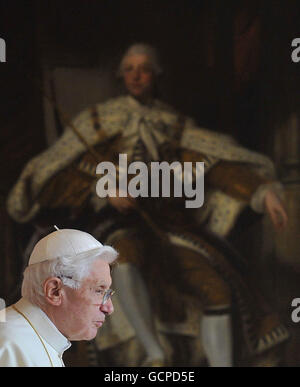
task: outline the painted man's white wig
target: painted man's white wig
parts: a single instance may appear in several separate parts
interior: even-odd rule
[[[122,58],[117,75],[122,76],[123,74],[124,66],[127,58],[130,56],[143,54],[148,56],[155,75],[158,75],[162,73],[162,69],[160,63],[156,49],[152,46],[148,44],[142,43],[138,43],[130,46],[127,50]]]

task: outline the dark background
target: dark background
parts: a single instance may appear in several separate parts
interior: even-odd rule
[[[274,129],[285,123],[292,112],[299,110],[300,65],[291,61],[291,41],[299,35],[300,5],[298,0],[242,0],[238,1],[212,0],[98,0],[46,1],[1,0],[0,5],[0,37],[5,39],[7,48],[7,63],[0,63],[0,177],[1,216],[0,233],[0,276],[0,296],[4,298],[12,292],[20,271],[20,264],[11,258],[11,251],[16,252],[15,240],[32,231],[25,227],[16,228],[19,235],[15,235],[15,226],[5,211],[5,198],[27,161],[46,147],[42,93],[35,85],[32,78],[41,79],[44,67],[67,66],[105,66],[115,73],[121,55],[130,44],[137,42],[146,42],[154,45],[160,54],[164,71],[159,84],[160,97],[183,113],[191,116],[202,126],[233,135],[245,146],[267,154],[274,159]]]

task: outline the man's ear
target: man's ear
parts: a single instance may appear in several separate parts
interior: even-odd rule
[[[62,287],[63,285],[61,279],[57,277],[51,277],[45,280],[43,288],[45,297],[45,298],[48,303],[54,306],[58,306],[61,305],[62,299]]]

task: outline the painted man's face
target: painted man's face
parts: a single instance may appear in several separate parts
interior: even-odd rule
[[[64,307],[64,312],[65,320],[63,325],[65,329],[64,335],[71,341],[84,340],[92,340],[96,335],[98,330],[103,324],[106,316],[113,312],[113,305],[110,299],[102,306],[103,291],[107,290],[111,285],[110,267],[108,263],[100,259],[93,263],[90,275],[82,281],[82,286],[78,289],[72,289],[65,286],[66,296]]]
[[[125,85],[127,89],[130,94],[138,99],[143,99],[151,96],[152,90],[153,90],[154,76],[153,70],[148,55],[144,54],[129,55],[125,60],[123,68],[123,76]]]

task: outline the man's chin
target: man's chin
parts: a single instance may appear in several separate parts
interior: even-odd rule
[[[79,337],[78,336],[73,338],[69,338],[70,341],[89,341],[93,340],[96,336],[98,331],[98,328],[94,327],[96,328],[91,329],[87,334],[83,336],[83,335]]]
[[[89,332],[90,334],[86,340],[88,341],[93,340],[96,336],[99,328],[95,327],[97,328],[93,329],[93,331]]]
[[[139,91],[135,90],[133,91],[130,92],[130,93],[133,97],[138,99],[143,97],[143,93]]]
[[[143,88],[131,88],[130,90],[129,88],[129,93],[134,97],[138,99],[141,98],[143,99],[144,98],[150,94],[148,90]]]

